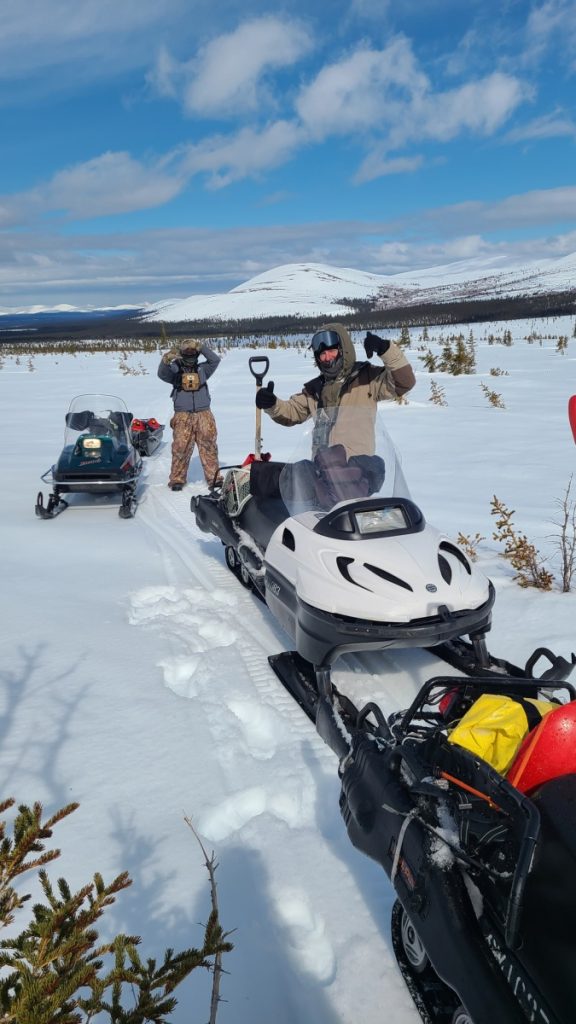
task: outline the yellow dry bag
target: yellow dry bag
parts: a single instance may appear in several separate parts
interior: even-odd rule
[[[537,725],[546,714],[558,707],[556,703],[523,697],[513,698],[501,695],[483,694],[475,702],[449,734],[448,740],[465,748],[489,763],[501,774],[505,774],[512,763],[522,741],[529,731]]]

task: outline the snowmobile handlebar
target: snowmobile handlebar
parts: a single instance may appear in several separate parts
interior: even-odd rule
[[[249,367],[250,371],[255,378],[257,387],[262,387],[263,381],[269,369],[269,358],[265,356],[260,357],[249,357]],[[259,371],[254,368],[256,364],[264,364],[264,368]]]

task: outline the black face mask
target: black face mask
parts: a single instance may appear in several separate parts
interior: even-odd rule
[[[315,353],[315,361],[320,371],[325,378],[330,379],[337,377],[341,370],[343,365],[343,354],[341,348],[339,347],[338,353],[335,359],[330,363],[322,362],[319,357],[320,351]]]
[[[182,355],[182,367],[187,370],[192,371],[197,371],[198,358],[197,354],[189,354],[187,355]]]

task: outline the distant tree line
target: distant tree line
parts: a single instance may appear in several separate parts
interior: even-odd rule
[[[207,339],[245,339],[248,334],[256,338],[271,335],[291,336],[312,333],[330,318],[342,323],[352,331],[400,329],[405,326],[438,326],[570,315],[576,313],[576,289],[561,292],[467,300],[442,303],[419,303],[376,309],[376,299],[362,299],[342,298],[338,304],[347,309],[354,308],[354,313],[340,312],[336,305],[331,316],[274,316],[237,319],[184,321],[164,324],[143,319],[143,310],[92,319],[85,314],[75,319],[68,313],[65,322],[56,320],[32,328],[25,316],[19,323],[10,317],[10,328],[3,328],[0,318],[0,345],[38,342],[97,340],[114,345],[121,341],[138,340],[139,348],[146,339],[152,348],[164,338],[175,340],[191,335]]]

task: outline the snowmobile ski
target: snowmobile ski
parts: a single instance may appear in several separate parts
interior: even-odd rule
[[[42,492],[38,492],[35,508],[35,515],[43,519],[51,519],[62,513],[68,506],[68,502],[61,498],[57,493],[53,492],[49,495],[47,506],[44,505],[44,498]]]

